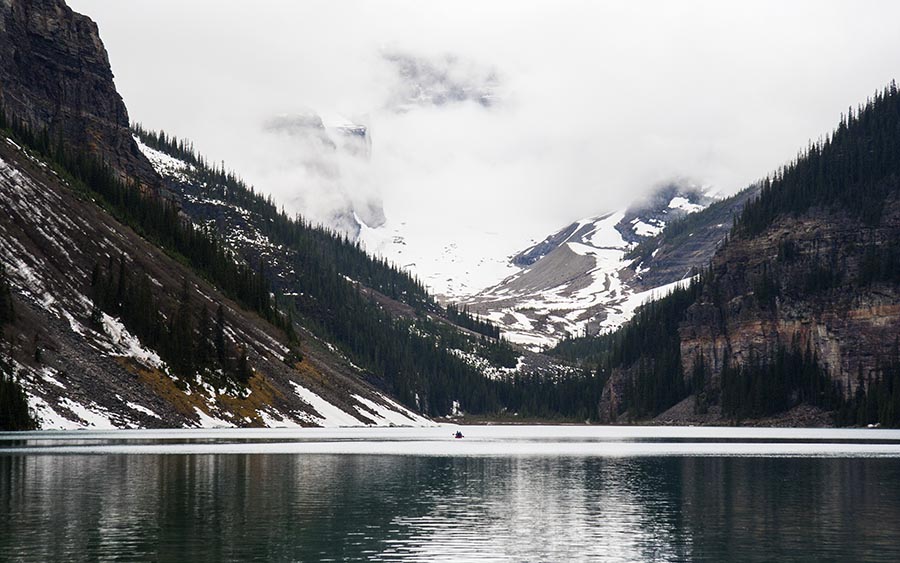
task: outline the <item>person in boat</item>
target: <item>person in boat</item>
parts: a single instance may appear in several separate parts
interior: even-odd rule
[[[464,437],[461,431],[456,431],[455,436],[455,438],[459,439]]]

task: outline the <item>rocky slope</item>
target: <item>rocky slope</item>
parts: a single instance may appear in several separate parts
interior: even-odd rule
[[[183,255],[150,242],[155,236],[152,231],[135,232],[141,213],[152,212],[160,191],[141,189],[143,196],[131,197],[124,183],[114,188],[115,202],[89,182],[108,182],[92,158],[107,164],[118,179],[156,188],[162,181],[129,132],[126,108],[114,87],[106,53],[92,21],[69,10],[62,1],[0,1],[0,94],[5,118],[15,131],[0,131],[0,265],[8,278],[15,317],[2,331],[11,344],[0,352],[0,370],[15,372],[41,428],[106,427],[254,426],[425,424],[427,420],[396,403],[363,379],[363,372],[331,345],[301,330],[299,341],[221,291]],[[164,357],[176,357],[146,345],[131,327],[136,319],[156,319],[156,339],[171,348],[202,350],[204,315],[220,307],[223,313],[216,326],[218,360],[187,374]],[[123,308],[126,299],[153,307],[129,320],[108,311]],[[102,298],[99,279],[118,280],[119,294],[112,301]],[[26,134],[31,150],[14,141]],[[63,171],[62,160],[82,168]],[[88,185],[74,178],[87,170]],[[133,295],[121,295],[122,290],[140,292],[142,301]],[[190,331],[179,338],[179,326]]]
[[[710,264],[691,289],[648,307],[636,321],[606,341],[607,377],[599,407],[603,419],[610,422],[659,417],[683,423],[732,422],[739,419],[759,419],[805,409],[819,412],[804,419],[835,424],[900,424],[900,179],[897,147],[900,96],[893,83],[856,114],[845,117],[831,136],[813,145],[793,163],[765,181],[756,199],[746,204],[727,241],[716,252]]]
[[[283,333],[229,299],[189,269],[124,226],[94,204],[89,195],[76,191],[40,161],[4,138],[0,151],[0,259],[11,281],[16,319],[6,334],[13,339],[12,358],[42,428],[121,427],[347,425],[423,423],[424,419],[407,411],[359,379],[359,371],[324,343],[305,337],[300,361],[292,357]],[[246,349],[253,375],[246,387],[219,380],[178,378],[155,350],[146,348],[118,319],[103,313],[98,324],[94,318],[91,279],[96,263],[123,259],[129,271],[148,273],[162,309],[171,312],[176,308],[175,297],[186,279],[196,305],[214,309],[221,302],[225,312],[227,340],[236,348]]]
[[[881,221],[876,225],[864,225],[846,212],[816,209],[798,218],[783,218],[757,237],[736,239],[715,256],[711,269],[716,282],[687,312],[680,332],[683,362],[688,373],[697,359],[703,357],[714,374],[720,374],[726,358],[733,366],[745,364],[753,353],[768,357],[777,347],[810,349],[833,382],[852,394],[861,380],[879,372],[880,364],[895,353],[900,329],[900,287],[890,283],[863,284],[859,282],[866,257],[860,249],[894,242],[900,234],[900,201],[893,199],[886,203]]]
[[[900,287],[895,283],[860,283],[866,267],[866,252],[859,250],[889,244],[900,237],[900,200],[894,198],[886,203],[880,224],[873,226],[860,225],[859,219],[845,212],[817,208],[799,217],[783,217],[758,237],[733,239],[714,256],[706,282],[697,301],[686,310],[678,331],[682,372],[688,386],[699,362],[708,373],[703,390],[695,389],[683,406],[659,415],[660,420],[684,423],[729,423],[735,417],[723,415],[720,405],[723,369],[772,362],[779,349],[794,350],[812,356],[844,399],[849,400],[879,378],[884,367],[896,360],[900,330]],[[639,375],[638,364],[612,372],[599,408],[609,422],[628,420],[629,386]],[[698,392],[704,392],[714,403],[707,413],[698,413],[695,404]],[[835,421],[824,413],[818,416],[819,421]]]
[[[664,295],[668,288],[690,279],[692,271],[706,264],[731,225],[731,217],[723,217],[740,208],[744,200],[727,199],[728,205],[716,204],[716,213],[698,213],[715,201],[701,189],[694,186],[668,185],[623,211],[585,219],[572,224],[511,258],[511,263],[520,270],[500,283],[460,300],[473,311],[498,324],[507,339],[536,348],[551,346],[567,336],[591,334],[615,329],[630,318],[635,308],[652,297]],[[683,220],[690,215],[701,215],[679,241],[660,236],[666,226]],[[647,253],[645,257],[635,253],[636,248]]]

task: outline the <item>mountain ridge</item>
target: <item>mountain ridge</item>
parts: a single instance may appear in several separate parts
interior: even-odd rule
[[[705,242],[684,257],[673,247],[668,263],[670,267],[665,274],[655,276],[649,284],[642,277],[650,269],[630,257],[637,245],[651,243],[671,223],[701,212],[715,201],[703,188],[687,183],[673,183],[658,187],[654,192],[623,210],[584,219],[573,223],[510,258],[519,271],[497,284],[460,300],[474,312],[499,325],[508,339],[536,348],[548,347],[572,335],[594,334],[615,329],[630,318],[635,308],[645,301],[690,278],[694,270],[706,264],[717,242],[726,235],[710,229],[707,221],[696,229]],[[679,272],[671,264],[683,266]]]
[[[843,117],[834,132],[811,147],[793,162],[761,182],[757,196],[745,205],[728,238],[692,287],[649,305],[620,333],[594,346],[592,352],[606,381],[599,407],[605,421],[629,421],[663,416],[681,423],[725,423],[771,416],[802,405],[819,409],[831,424],[898,424],[900,377],[900,249],[900,170],[897,156],[900,95],[894,82],[853,113]]]

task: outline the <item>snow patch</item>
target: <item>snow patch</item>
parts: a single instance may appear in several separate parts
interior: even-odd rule
[[[132,135],[142,153],[147,157],[153,167],[160,175],[172,178],[186,183],[189,179],[186,173],[193,170],[193,166],[181,160],[145,145],[138,136]]]
[[[41,378],[63,389],[67,388],[60,381],[55,378],[59,373],[58,371],[51,367],[45,365],[40,371]]]
[[[113,345],[117,347],[119,356],[134,358],[136,360],[149,367],[160,369],[164,369],[164,363],[157,353],[142,346],[138,338],[131,334],[119,320],[104,313],[102,322],[105,333],[109,336]]]
[[[236,425],[210,415],[206,413],[197,407],[194,407],[195,412],[199,419],[199,422],[196,427],[199,428],[234,428]]]
[[[662,222],[656,222],[656,224],[650,224],[638,219],[633,222],[633,231],[639,236],[650,237],[655,236],[663,231],[665,226]]]
[[[77,427],[90,427],[98,429],[115,429],[119,427],[110,419],[110,413],[98,405],[94,404],[89,407],[78,403],[65,397],[60,399],[59,404],[74,413],[84,423],[78,423]]]
[[[695,278],[690,277],[672,283],[661,286],[642,292],[632,294],[621,302],[615,305],[606,318],[601,324],[601,330],[608,332],[616,329],[633,317],[637,308],[644,304],[664,297],[677,288],[683,288],[689,286]]]
[[[668,206],[671,209],[680,209],[685,211],[691,213],[704,209],[703,205],[691,203],[686,197],[676,196],[670,202]]]
[[[55,410],[46,400],[39,396],[26,392],[28,399],[29,406],[37,420],[39,429],[44,430],[73,430],[84,427],[77,422],[72,421],[58,413]]]
[[[399,413],[368,399],[353,393],[352,397],[365,408],[356,405],[357,411],[365,417],[374,420],[376,425],[401,426],[409,426],[413,420],[401,413]]]
[[[147,415],[158,419],[162,418],[156,413],[148,408],[133,402],[126,402],[126,404],[129,408],[133,410]]]
[[[293,381],[290,383],[294,388],[297,395],[315,411],[319,416],[314,418],[316,424],[325,427],[364,426],[365,424],[360,420],[330,403],[312,391]]]
[[[258,414],[264,425],[268,428],[303,428],[303,426],[299,424],[289,417],[279,414],[275,415],[263,409],[258,411]],[[280,416],[281,418],[276,418],[276,416]]]

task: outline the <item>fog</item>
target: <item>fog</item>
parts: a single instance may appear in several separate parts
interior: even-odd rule
[[[289,209],[323,221],[344,221],[354,212],[371,225],[412,221],[427,224],[435,245],[452,238],[477,238],[480,226],[504,233],[510,251],[577,219],[625,204],[662,181],[683,177],[730,194],[768,173],[835,126],[841,114],[893,79],[900,67],[900,4],[891,2],[475,2],[376,1],[69,0],[71,7],[97,20],[132,121],[192,139],[204,154],[234,170]],[[317,126],[305,132],[276,125],[314,114],[327,126],[343,122],[367,126],[366,146],[348,146],[330,129],[327,141],[316,140]]]

